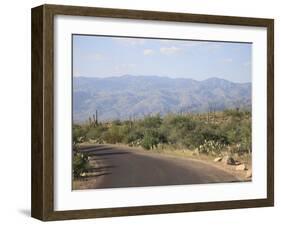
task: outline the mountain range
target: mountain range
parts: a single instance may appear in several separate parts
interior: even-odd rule
[[[236,83],[226,80],[214,77],[201,81],[191,79],[162,77],[158,76],[141,76],[126,75],[118,77],[99,78],[93,77],[73,77],[73,118],[74,122],[82,122],[86,120],[98,110],[99,120],[104,121],[118,119],[138,118],[150,114],[154,114],[158,113],[162,115],[172,112],[176,113],[181,112],[205,112],[209,110],[221,110],[229,108],[251,108],[251,83]]]

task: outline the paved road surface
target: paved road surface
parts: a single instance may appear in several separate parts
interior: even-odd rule
[[[222,182],[229,182],[238,181],[238,179],[228,173],[213,166],[197,160],[191,160],[186,158],[174,157],[144,151],[140,151],[130,148],[108,145],[96,145],[82,150],[90,155],[96,164],[92,171],[95,172],[95,176],[89,178],[87,188],[105,188],[128,187],[151,186],[190,184],[196,184]]]

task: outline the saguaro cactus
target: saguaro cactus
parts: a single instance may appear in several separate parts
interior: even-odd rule
[[[98,110],[96,110],[96,124],[98,124]]]
[[[97,109],[95,114],[93,114],[93,125],[95,125],[95,127],[98,123],[98,112]]]

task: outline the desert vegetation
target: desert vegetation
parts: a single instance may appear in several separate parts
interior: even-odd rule
[[[96,117],[90,118],[87,122],[73,125],[73,173],[74,177],[79,177],[87,165],[87,155],[79,152],[79,146],[81,143],[88,142],[95,144],[122,144],[134,147],[139,147],[148,151],[159,150],[189,150],[200,155],[205,155],[217,157],[226,155],[247,156],[249,159],[251,155],[251,112],[247,110],[231,109],[218,112],[196,113],[172,113],[162,116],[159,114],[146,116],[142,118],[133,120],[116,120],[108,122],[98,122]]]

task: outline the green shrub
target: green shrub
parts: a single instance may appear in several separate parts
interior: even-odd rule
[[[83,172],[85,172],[86,169],[88,165],[88,156],[79,152],[78,147],[79,144],[85,142],[87,139],[87,134],[89,129],[90,128],[86,126],[74,125],[73,127],[73,131],[72,135],[73,139],[73,166],[72,164],[73,170],[73,177],[76,178],[80,177]]]
[[[211,112],[212,119],[207,121],[207,113],[199,114],[168,114],[162,117],[159,114],[155,116],[147,116],[142,119],[134,120],[136,121],[128,120],[124,121],[118,120],[111,122],[104,123],[100,122],[99,124],[94,126],[84,125],[74,125],[73,130],[73,143],[78,144],[88,139],[94,140],[97,143],[124,143],[133,146],[141,146],[146,149],[152,149],[161,144],[167,144],[169,147],[195,149],[201,145],[206,146],[201,152],[211,152],[204,149],[210,149],[213,154],[217,150],[211,150],[207,143],[212,141],[214,146],[220,151],[222,146],[229,146],[233,151],[241,153],[251,152],[251,112],[240,110],[232,109],[221,112]]]
[[[94,126],[90,127],[86,135],[86,138],[89,139],[95,140],[99,143],[102,142],[101,139],[103,132],[107,131],[106,130],[106,128],[104,126],[100,125],[96,126]]]
[[[148,116],[144,118],[140,124],[142,126],[145,128],[158,128],[160,127],[162,123],[162,119],[158,113],[156,116]]]
[[[115,144],[117,143],[121,143],[123,139],[123,135],[124,135],[122,132],[120,127],[116,125],[112,125],[109,129],[102,134],[102,139],[108,143]]]
[[[149,132],[146,132],[144,135],[144,136],[141,142],[141,146],[145,149],[149,150],[150,149],[154,149],[152,148],[157,147],[158,143],[158,140],[156,136],[153,136],[153,134]]]
[[[157,148],[158,144],[162,143],[166,143],[166,138],[163,134],[159,133],[159,131],[151,129],[150,130],[146,130],[144,134],[143,138],[141,142],[141,146],[146,149],[148,150],[150,149]]]
[[[139,130],[133,130],[128,133],[128,134],[124,139],[124,141],[125,143],[130,145],[131,146],[136,146],[140,145],[141,142],[144,136],[144,133]]]
[[[78,125],[74,125],[73,127],[72,140],[74,145],[76,145],[83,142],[87,140],[86,134],[87,136],[88,129],[89,128]]]
[[[225,144],[223,144],[217,141],[211,140],[205,140],[203,144],[198,147],[199,153],[209,154],[214,155],[220,155],[222,150],[225,148]]]
[[[74,178],[78,178],[80,177],[82,173],[86,172],[88,165],[88,156],[85,154],[77,152],[73,154],[73,174]]]

